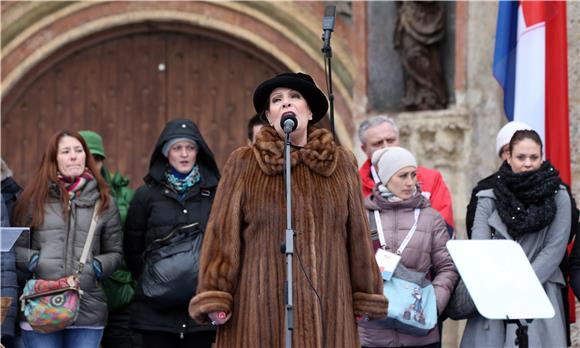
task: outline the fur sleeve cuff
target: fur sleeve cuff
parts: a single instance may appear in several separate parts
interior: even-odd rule
[[[378,319],[386,317],[387,314],[388,302],[387,298],[381,294],[371,294],[359,292],[355,292],[353,295],[353,300],[354,314],[357,315],[367,316],[371,319]]]
[[[198,324],[208,324],[209,322],[208,313],[222,311],[228,313],[232,312],[233,302],[233,298],[231,294],[221,291],[207,291],[198,294],[192,298],[189,304],[189,314]]]

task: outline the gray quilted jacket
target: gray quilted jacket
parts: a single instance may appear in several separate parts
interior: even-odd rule
[[[29,261],[34,254],[39,254],[38,264],[34,271],[37,278],[54,280],[69,275],[74,274],[77,270],[82,250],[86,240],[95,204],[99,196],[98,186],[96,180],[90,180],[83,188],[80,195],[71,201],[71,206],[69,219],[64,218],[62,212],[62,205],[58,198],[58,190],[51,189],[48,200],[45,204],[45,216],[43,225],[33,229],[30,234],[23,234],[18,240],[16,249],[17,267],[26,273]],[[120,266],[122,258],[122,238],[119,213],[117,208],[111,198],[110,207],[99,216],[91,249],[81,276],[81,288],[84,292],[81,298],[81,304],[79,316],[73,326],[105,326],[107,321],[107,304],[105,294],[96,277],[92,265],[93,258],[99,261],[102,266],[102,278],[108,277]]]

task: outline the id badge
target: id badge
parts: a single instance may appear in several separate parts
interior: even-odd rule
[[[401,256],[385,250],[383,249],[378,249],[375,255],[376,260],[382,276],[385,281],[389,281],[392,277],[394,272],[397,267],[399,262],[400,262]]]

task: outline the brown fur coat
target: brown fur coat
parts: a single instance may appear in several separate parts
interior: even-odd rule
[[[388,303],[382,293],[382,281],[375,262],[362,200],[360,182],[354,157],[351,153],[335,145],[331,133],[324,129],[309,129],[307,146],[292,151],[293,226],[295,231],[293,266],[294,298],[294,318],[293,347],[321,347],[325,336],[327,347],[351,347],[360,345],[354,315],[367,315],[371,318],[385,317]],[[286,257],[279,249],[285,238],[286,219],[283,168],[283,142],[272,127],[265,127],[260,133],[254,146],[241,148],[232,153],[224,169],[210,217],[203,244],[197,294],[190,302],[190,315],[200,323],[208,323],[207,314],[214,311],[232,312],[232,318],[218,329],[217,347],[270,347],[283,346],[285,341],[285,303]],[[314,291],[310,288],[305,273],[322,299],[322,312]]]

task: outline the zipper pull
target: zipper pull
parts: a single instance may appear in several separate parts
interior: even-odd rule
[[[68,211],[69,219],[72,215],[72,196],[68,201]]]

